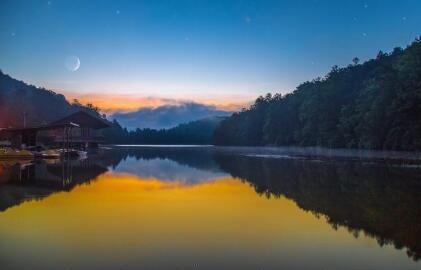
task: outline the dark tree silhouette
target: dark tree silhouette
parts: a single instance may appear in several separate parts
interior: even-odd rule
[[[299,85],[293,93],[282,96],[278,94],[273,96],[259,97],[250,108],[234,114],[222,122],[215,132],[214,141],[216,145],[278,145],[315,146],[345,148],[384,149],[403,150],[421,150],[421,41],[418,39],[404,49],[396,48],[389,54],[380,51],[376,58],[359,65],[359,58],[353,58],[353,64],[343,68],[334,65],[330,72],[322,79],[317,79]]]

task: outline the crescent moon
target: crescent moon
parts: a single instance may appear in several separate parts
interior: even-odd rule
[[[65,64],[66,68],[70,71],[77,71],[80,67],[81,62],[80,61],[79,57],[75,56],[70,56],[66,58]]]
[[[77,58],[76,61],[77,59],[76,64],[74,68],[74,71],[78,70],[80,67],[80,60],[77,56]]]

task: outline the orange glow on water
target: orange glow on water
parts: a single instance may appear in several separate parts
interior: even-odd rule
[[[194,266],[196,261],[217,267],[237,264],[240,255],[244,264],[259,262],[263,264],[278,265],[286,264],[292,260],[299,260],[298,254],[305,252],[310,266],[312,260],[318,261],[336,251],[345,249],[353,252],[361,249],[363,245],[372,252],[378,251],[374,240],[362,236],[359,242],[343,229],[333,230],[324,218],[318,219],[313,215],[299,209],[294,202],[284,198],[274,199],[258,196],[249,185],[232,178],[222,178],[209,182],[191,185],[180,182],[167,182],[156,179],[140,179],[134,176],[106,173],[89,184],[80,185],[70,192],[59,192],[39,201],[30,201],[9,209],[0,215],[0,235],[3,243],[9,243],[6,250],[0,249],[7,256],[21,256],[38,263],[40,268],[52,265],[60,266],[67,261],[73,268],[79,268],[89,261],[95,259],[97,266],[108,267],[114,262],[132,262],[137,264],[167,267],[176,265],[184,269]],[[20,261],[24,266],[25,262],[15,257],[15,261]],[[71,260],[77,255],[78,261]],[[374,256],[384,256],[380,252]],[[36,258],[46,258],[38,262]]]

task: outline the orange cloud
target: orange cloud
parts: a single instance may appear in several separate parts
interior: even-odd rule
[[[102,111],[111,113],[117,111],[134,111],[140,108],[151,107],[157,107],[165,105],[177,105],[177,100],[166,99],[154,97],[139,97],[131,95],[124,95],[100,94],[94,93],[88,94],[66,93],[65,95],[68,100],[72,101],[76,99],[83,104],[91,103],[100,108]]]
[[[185,99],[167,98],[147,96],[142,96],[126,94],[110,94],[90,93],[84,94],[72,92],[63,93],[70,102],[76,99],[83,104],[91,103],[100,108],[104,113],[125,112],[135,111],[141,108],[154,108],[165,105],[176,105],[187,102],[195,102],[214,106],[220,109],[231,111],[237,111],[243,108],[250,106],[252,98],[251,96],[239,96],[231,95],[205,97],[201,96],[195,97],[190,97],[190,99]]]

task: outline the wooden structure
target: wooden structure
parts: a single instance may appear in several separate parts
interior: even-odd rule
[[[104,139],[98,131],[111,125],[104,119],[99,118],[83,111],[79,111],[49,124],[45,125],[21,128],[8,128],[0,130],[0,137],[10,140],[12,148],[19,148],[31,146],[36,146],[40,143],[48,145],[54,145],[64,149],[73,147],[80,148],[97,147]]]
[[[111,125],[107,120],[94,116],[88,113],[83,111],[79,111],[66,117],[56,121],[51,124],[54,125],[61,125],[70,123],[74,123],[79,126],[76,128],[70,128],[70,130],[67,130],[67,137],[58,135],[54,137],[55,143],[61,144],[67,141],[72,147],[83,148],[88,148],[97,147],[99,143],[104,143],[104,138],[101,133],[102,129],[110,127]]]
[[[28,147],[32,146],[36,146],[38,142],[38,134],[41,132],[49,132],[55,130],[62,130],[62,137],[68,140],[69,136],[68,131],[79,126],[74,123],[68,123],[66,124],[46,125],[38,126],[23,128],[9,128],[0,130],[3,138],[7,138],[10,142],[12,148],[18,148],[16,149],[22,148],[22,146]]]

